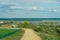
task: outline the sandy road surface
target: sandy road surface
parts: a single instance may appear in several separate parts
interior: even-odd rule
[[[31,29],[25,29],[25,33],[21,40],[41,40],[41,38],[35,34],[33,30]]]

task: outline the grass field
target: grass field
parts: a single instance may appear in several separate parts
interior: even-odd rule
[[[18,29],[0,29],[0,40],[20,40],[24,33],[24,30]]]
[[[60,22],[46,22],[34,23],[28,22],[25,22],[21,23],[17,23],[18,27],[17,25],[17,28],[29,28],[34,30],[37,34],[39,36],[43,39],[41,40],[60,40]],[[0,39],[3,40],[20,40],[23,34],[24,34],[24,30],[14,30],[12,29],[13,30],[8,29],[10,30],[5,29],[7,30],[3,29],[5,30],[0,29]]]
[[[49,34],[40,32],[38,35],[43,39],[41,40],[60,40],[60,37],[56,35]]]
[[[34,29],[37,33],[42,39],[43,40],[60,40],[60,25],[57,25],[60,23],[54,22],[42,22],[44,23],[40,23],[37,28],[37,25],[35,29]]]

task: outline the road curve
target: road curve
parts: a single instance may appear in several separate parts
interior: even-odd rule
[[[41,40],[41,38],[35,34],[35,32],[31,29],[24,29],[25,31],[25,33],[21,40]]]

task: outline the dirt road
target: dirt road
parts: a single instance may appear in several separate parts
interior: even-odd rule
[[[41,40],[41,38],[35,34],[35,32],[31,29],[25,29],[25,33],[21,40]]]

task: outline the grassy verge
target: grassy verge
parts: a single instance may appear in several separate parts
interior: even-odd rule
[[[60,36],[51,34],[49,34],[41,32],[36,33],[38,34],[38,37],[39,35],[42,39],[43,40],[60,40]]]
[[[20,40],[22,37],[24,33],[24,30],[21,29],[7,29],[5,30],[3,29],[3,32],[2,31],[1,29],[0,31],[3,36],[4,34],[7,35],[9,33],[13,32],[11,35],[9,35],[2,38],[0,40]],[[16,31],[16,30],[18,30]],[[15,32],[14,32],[15,31]],[[3,33],[3,34],[2,33]]]

